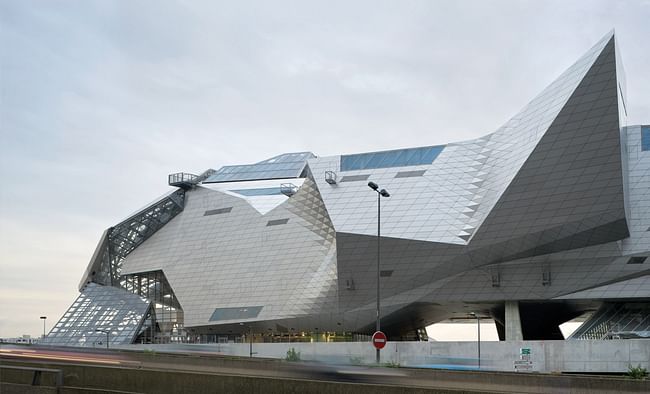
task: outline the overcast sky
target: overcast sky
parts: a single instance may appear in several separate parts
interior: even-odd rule
[[[103,230],[168,190],[166,174],[179,171],[198,172],[224,165],[256,162],[283,152],[308,151],[324,155],[437,144],[479,137],[498,128],[611,29],[615,28],[627,75],[629,124],[650,123],[650,1],[330,1],[315,2],[295,1],[60,1],[0,0],[0,337],[42,333],[40,315],[48,315],[48,331],[77,296],[77,285]]]

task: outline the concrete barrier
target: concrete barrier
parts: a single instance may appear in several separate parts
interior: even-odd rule
[[[109,393],[123,392],[134,393],[233,393],[237,394],[262,392],[267,393],[349,393],[359,394],[380,392],[385,393],[488,393],[492,392],[593,394],[598,393],[650,393],[650,381],[638,381],[622,378],[608,378],[588,376],[483,372],[431,370],[419,369],[398,369],[405,372],[405,377],[383,384],[329,382],[290,378],[286,377],[287,371],[297,370],[301,364],[259,359],[251,361],[247,359],[186,357],[182,361],[191,371],[192,365],[201,366],[209,363],[212,367],[221,366],[246,369],[252,375],[259,371],[270,372],[278,377],[232,375],[221,373],[204,373],[168,370],[61,364],[39,364],[44,368],[56,368],[64,370],[64,386],[60,393],[77,393],[86,389]],[[180,355],[148,355],[161,365],[171,364],[182,359]],[[9,376],[3,375],[2,382],[17,383]]]
[[[0,382],[0,393],[3,394],[145,394],[143,393],[99,389],[81,388],[83,387],[61,387],[57,392],[57,388],[44,386],[35,386],[22,384],[8,383],[4,383]]]
[[[63,373],[61,369],[55,369],[36,366],[12,365],[5,363],[0,365],[0,376],[4,377],[0,381],[7,381],[11,382],[29,384],[33,387],[50,386],[56,388],[63,386]]]
[[[650,371],[650,340],[597,340],[534,341],[481,342],[481,370],[515,371],[515,362],[520,360],[521,349],[530,349],[530,372],[610,373],[626,373],[629,366],[642,366]],[[402,366],[419,367],[450,365],[450,367],[462,369],[477,369],[477,342],[389,342],[382,351],[382,361]],[[283,359],[288,349],[292,348],[301,353],[301,359],[347,364],[362,362],[372,364],[375,358],[375,351],[370,342],[340,342],[328,343],[253,343],[253,349],[257,357]],[[204,351],[245,357],[249,355],[249,345],[244,343],[227,343],[229,344],[141,345],[132,345],[121,347],[125,349],[146,349],[158,351]]]
[[[0,393],[5,394],[57,394],[57,388],[52,386],[51,387],[43,386],[34,386],[26,384],[8,383],[4,382],[0,382]]]
[[[66,366],[66,384],[57,392],[55,387],[37,387],[28,385],[0,382],[0,393],[5,394],[77,394],[81,393],[98,394],[176,393],[209,394],[217,393],[230,394],[258,393],[281,394],[317,393],[328,394],[374,394],[378,393],[395,394],[457,394],[461,393],[476,394],[480,391],[388,386],[375,384],[331,382],[243,376],[235,376],[178,372],[125,369],[121,368],[80,366]],[[121,390],[127,387],[131,389],[129,391]]]

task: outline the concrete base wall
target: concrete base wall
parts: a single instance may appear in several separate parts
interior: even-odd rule
[[[494,393],[495,391],[394,386],[363,383],[350,383],[247,376],[239,376],[166,371],[130,369],[115,367],[101,367],[70,365],[62,366],[66,374],[65,385],[58,390],[53,387],[42,387],[8,382],[4,380],[13,380],[8,376],[0,376],[0,393],[5,394],[91,394],[191,393],[196,394],[211,394],[215,393],[230,394],[254,393],[285,394],[374,394],[379,392],[387,394],[457,394],[464,393],[471,394]],[[638,393],[642,387],[637,384],[631,386],[634,393]]]
[[[650,370],[650,340],[619,340],[597,341],[584,340],[566,341],[529,341],[485,342],[481,343],[481,369],[501,371],[515,371],[515,361],[520,361],[521,348],[530,348],[531,371],[543,372],[614,373],[626,373],[630,365],[635,366],[640,365]],[[456,368],[477,369],[477,342],[389,342],[382,351],[382,362],[414,367],[449,365]],[[369,364],[374,363],[375,351],[370,342],[343,342],[339,343],[253,343],[254,357],[277,358],[284,358],[288,350],[292,348],[301,353],[301,359],[347,364],[364,363]],[[133,345],[121,347],[125,349],[147,349],[161,351],[206,351],[230,355],[249,356],[249,344],[229,343],[227,344],[145,345]]]
[[[304,364],[262,359],[253,360],[224,357],[189,357],[185,355],[148,354],[143,356],[150,359],[149,364],[158,365],[155,369],[144,368],[84,365],[61,363],[54,364],[46,363],[42,367],[62,369],[65,378],[59,394],[95,393],[101,394],[168,393],[190,393],[197,394],[220,393],[349,393],[354,394],[377,393],[501,393],[561,393],[584,394],[614,393],[650,393],[650,381],[573,375],[429,370],[423,369],[379,369],[374,375],[356,376],[354,384],[310,379],[311,374],[320,370],[324,374],[316,375],[322,378],[332,378],[331,373]],[[28,385],[31,377],[15,370],[0,376],[0,393],[51,393],[53,388],[41,387],[39,391]],[[215,371],[211,373],[170,370],[163,367],[179,362],[187,367],[212,365]],[[216,373],[227,366],[241,368],[236,375]],[[289,378],[286,374],[297,374],[303,377]],[[250,376],[257,373],[265,373],[269,376]],[[10,361],[12,365],[24,364]]]

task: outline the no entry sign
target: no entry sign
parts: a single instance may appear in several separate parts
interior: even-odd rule
[[[373,334],[372,339],[373,346],[377,349],[381,349],[384,348],[387,342],[387,338],[385,334],[381,331],[377,331]]]

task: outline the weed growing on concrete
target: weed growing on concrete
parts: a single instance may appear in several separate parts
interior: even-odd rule
[[[285,359],[287,361],[293,362],[302,360],[301,359],[301,354],[300,352],[296,352],[295,348],[292,348],[287,351]]]
[[[640,364],[635,367],[631,365],[628,366],[628,377],[632,379],[641,380],[645,380],[648,375],[648,371],[643,366],[642,368]]]

